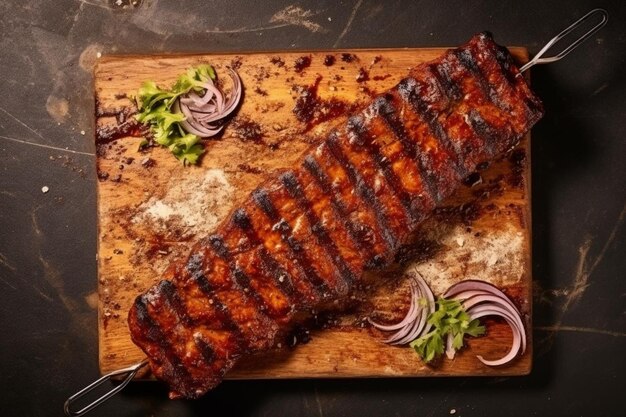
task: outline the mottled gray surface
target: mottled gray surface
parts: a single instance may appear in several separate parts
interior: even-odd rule
[[[593,416],[622,414],[626,320],[624,307],[626,168],[626,107],[625,98],[626,8],[623,1],[364,1],[145,1],[129,6],[130,1],[100,0],[0,1],[0,338],[0,414],[8,416],[59,416],[65,397],[98,376],[96,311],[93,307],[96,284],[96,225],[92,73],[97,54],[318,49],[357,47],[447,46],[462,43],[475,32],[489,28],[500,43],[526,46],[533,52],[568,23],[593,7],[603,6],[612,14],[609,26],[564,61],[533,71],[534,85],[546,103],[547,115],[533,132],[533,185],[535,312],[534,342],[536,346],[534,372],[528,377],[502,378],[270,381],[227,382],[200,401],[167,401],[164,388],[157,383],[136,384],[92,414],[103,416],[169,416],[214,415],[245,416],[369,416],[456,415],[572,415]]]

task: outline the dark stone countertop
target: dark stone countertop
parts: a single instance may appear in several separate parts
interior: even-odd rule
[[[60,416],[65,398],[98,376],[96,311],[93,306],[96,284],[96,191],[92,67],[97,54],[321,49],[359,47],[417,47],[458,45],[485,28],[492,31],[500,44],[527,46],[533,54],[558,31],[593,7],[604,7],[612,14],[608,26],[561,62],[533,69],[533,84],[546,103],[547,115],[533,130],[533,181],[534,371],[527,377],[485,378],[264,381],[228,381],[199,401],[168,401],[164,387],[156,383],[136,383],[91,414],[95,416],[180,416],[203,415],[256,416],[443,416],[526,415],[579,416],[621,415],[625,380],[626,325],[625,298],[626,128],[626,7],[622,1],[382,1],[361,0],[284,2],[182,1],[146,0],[137,2],[108,0],[0,1],[0,332],[0,414],[8,416]]]

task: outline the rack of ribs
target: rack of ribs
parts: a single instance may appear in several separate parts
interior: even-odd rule
[[[132,340],[147,354],[153,374],[170,385],[170,397],[198,398],[217,385],[240,357],[273,349],[303,313],[337,300],[341,302],[359,282],[364,271],[384,267],[392,261],[395,252],[423,220],[480,165],[496,159],[515,146],[543,114],[542,103],[529,88],[506,48],[497,45],[488,32],[475,35],[465,46],[449,50],[438,59],[417,66],[393,88],[381,94],[329,131],[323,142],[309,150],[298,165],[258,186],[241,206],[233,211],[213,234],[197,242],[186,260],[170,266],[163,280],[136,298],[128,317]]]

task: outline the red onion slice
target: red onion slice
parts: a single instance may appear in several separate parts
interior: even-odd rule
[[[217,128],[217,129],[206,126],[204,126],[199,123],[194,121],[193,117],[191,117],[188,109],[184,106],[180,105],[180,101],[176,101],[173,106],[174,113],[182,113],[188,118],[180,123],[181,126],[186,132],[194,134],[200,137],[210,137],[216,135],[223,128],[221,127]]]
[[[180,123],[181,127],[186,131],[204,138],[214,136],[220,132],[224,127],[220,122],[234,111],[240,102],[242,94],[242,87],[241,80],[238,74],[230,68],[227,69],[232,80],[232,86],[227,99],[224,93],[209,78],[202,86],[204,89],[204,94],[200,95],[193,91],[179,98],[174,104],[173,108],[175,112],[184,114],[186,119]]]
[[[484,364],[488,366],[499,366],[510,362],[517,356],[523,344],[525,345],[525,335],[522,329],[518,329],[514,321],[510,319],[504,310],[492,306],[491,308],[485,308],[478,311],[473,311],[470,315],[472,319],[476,319],[487,316],[499,316],[504,318],[510,326],[513,332],[513,342],[510,350],[506,355],[499,359],[495,360],[486,360],[481,355],[477,355],[477,358]]]
[[[514,322],[517,329],[525,336],[524,327],[521,317],[516,308],[512,308],[510,304],[501,299],[500,297],[489,294],[483,294],[470,297],[463,301],[463,306],[468,313],[471,311],[476,311],[481,309],[481,307],[488,308],[502,308],[508,318]],[[523,341],[523,351],[525,351],[526,345],[526,340],[524,336]]]
[[[389,338],[384,340],[385,343],[396,345],[400,345],[405,344],[409,342],[414,339],[408,339],[408,341],[403,341],[412,335],[418,328],[419,322],[417,318],[405,326],[402,330],[397,332]],[[419,313],[417,314],[421,315],[421,310],[418,309]]]
[[[419,301],[422,296],[420,292],[415,298],[414,302],[417,307],[418,314],[411,324],[406,326],[405,332],[399,332],[395,335],[385,340],[384,342],[395,345],[403,345],[408,343],[417,338],[423,329],[426,318],[425,309],[419,305]]]
[[[233,86],[228,100],[222,109],[218,109],[218,113],[211,118],[207,119],[207,122],[209,122],[221,119],[227,116],[235,109],[239,102],[241,98],[242,90],[241,85],[241,81],[237,73],[228,67],[228,69],[231,77],[233,81]]]
[[[391,331],[400,329],[406,326],[415,320],[417,316],[418,312],[418,307],[416,302],[414,302],[417,294],[417,288],[412,281],[410,284],[411,290],[411,302],[410,307],[407,313],[403,319],[399,322],[395,324],[391,325],[383,325],[373,321],[368,317],[368,322],[374,327],[380,330],[387,331]]]
[[[415,270],[413,272],[414,278],[421,290],[422,294],[426,294],[426,302],[427,314],[425,314],[424,321],[426,321],[429,315],[433,313],[436,308],[434,295],[432,291],[428,285],[419,272]],[[429,332],[432,325],[429,323],[425,323],[425,328],[420,333],[420,335],[425,334]]]
[[[462,301],[464,307],[472,319],[475,319],[490,315],[504,318],[511,328],[513,333],[513,341],[511,349],[507,355],[497,360],[485,360],[482,356],[477,356],[480,361],[486,365],[491,366],[497,366],[505,364],[514,359],[520,353],[525,353],[527,343],[525,329],[520,311],[515,305],[501,290],[489,283],[483,281],[471,280],[465,280],[454,285],[447,290],[444,296]]]
[[[426,301],[426,306],[419,306],[419,314],[409,332],[402,338],[394,342],[395,345],[401,345],[409,343],[416,339],[429,330],[430,323],[426,329],[427,319],[434,309],[434,296],[432,292],[421,276],[416,272],[410,277],[416,282],[419,289],[418,296],[416,299],[416,304],[425,299]]]
[[[400,322],[390,325],[384,325],[375,322],[368,318],[368,322],[374,327],[380,330],[387,331],[396,331],[384,341],[386,343],[396,345],[401,345],[406,344],[416,339],[429,330],[431,326],[427,322],[427,318],[435,310],[435,302],[433,293],[420,275],[415,270],[409,276],[409,283],[411,290],[411,305],[406,315]],[[422,300],[426,301],[425,306]]]
[[[484,281],[474,280],[464,280],[453,285],[444,293],[443,298],[455,298],[460,299],[460,297],[456,297],[456,295],[469,291],[484,291],[490,294],[496,295],[506,302],[520,314],[519,310],[517,308],[507,296],[499,289],[493,285]]]
[[[197,129],[193,127],[190,123],[186,121],[179,122],[184,130],[188,132],[196,135],[200,137],[205,138],[211,137],[216,135],[222,130],[224,126],[220,127],[217,129]]]
[[[485,311],[496,312],[496,315],[505,319],[512,327],[513,332],[519,334],[521,342],[521,350],[523,354],[526,349],[526,336],[524,328],[519,317],[505,307],[493,304],[479,304],[467,310],[468,313],[472,319],[476,318],[475,315],[483,313]]]

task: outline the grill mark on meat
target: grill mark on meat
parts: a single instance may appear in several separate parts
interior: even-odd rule
[[[332,206],[337,216],[346,227],[352,241],[358,250],[366,254],[367,259],[374,257],[374,255],[369,245],[366,245],[366,241],[363,236],[364,225],[355,222],[351,220],[347,211],[346,206],[337,190],[332,186],[328,177],[312,155],[307,155],[304,159],[303,166],[311,175],[317,183],[320,189],[329,195]]]
[[[428,67],[439,84],[442,88],[442,90],[447,96],[451,101],[457,101],[461,100],[463,95],[458,85],[452,80],[450,72],[449,63],[444,61],[443,61],[437,65],[434,64],[428,65]],[[454,106],[451,106],[450,111],[452,111]]]
[[[316,161],[332,183],[333,190],[339,194],[346,207],[350,219],[358,225],[358,233],[362,240],[366,242],[371,249],[372,255],[365,260],[365,267],[373,269],[378,268],[383,265],[390,254],[391,248],[385,238],[380,222],[388,220],[385,213],[378,212],[364,201],[358,190],[356,190],[347,170],[336,158],[329,149],[328,144],[324,144],[317,147],[314,153]]]
[[[232,281],[242,290],[244,294],[251,297],[254,301],[258,310],[262,313],[267,313],[269,307],[259,292],[250,284],[250,279],[244,271],[237,266],[229,249],[221,236],[217,235],[213,235],[209,237],[209,241],[213,249],[218,256],[228,263]]]
[[[357,145],[362,147],[374,162],[393,191],[404,207],[407,216],[411,222],[415,222],[419,220],[419,216],[414,206],[413,198],[404,188],[401,181],[392,168],[391,161],[382,154],[381,147],[367,131],[362,117],[355,116],[350,118],[347,125],[347,132],[352,135]]]
[[[316,215],[320,222],[324,227],[330,240],[337,248],[339,255],[344,259],[346,264],[352,273],[358,275],[362,272],[366,262],[358,246],[354,243],[347,226],[337,215],[335,208],[333,207],[331,194],[323,190],[310,172],[305,169],[299,169],[295,171],[303,193],[311,205],[312,212]]]
[[[402,79],[397,88],[400,96],[412,107],[415,112],[428,127],[431,135],[446,152],[451,156],[453,163],[453,167],[460,177],[463,178],[470,174],[462,162],[462,153],[459,147],[450,138],[439,121],[437,114],[431,110],[425,100],[421,98],[421,93],[418,89],[419,85],[416,79],[412,78]]]
[[[298,202],[294,199],[281,179],[282,175],[277,177],[272,187],[268,189],[268,194],[271,198],[281,217],[282,221],[277,227],[278,230],[282,229],[284,233],[288,233],[287,237],[297,243],[301,249],[302,253],[306,255],[312,262],[317,274],[326,284],[330,290],[328,297],[332,298],[345,293],[347,289],[346,281],[341,277],[341,273],[333,263],[331,258],[321,245],[319,244],[317,236],[310,229],[315,225],[310,223],[308,217],[298,205]],[[307,184],[313,182],[313,178],[309,178]]]
[[[523,113],[527,113],[522,110],[519,115],[511,110],[513,106],[510,102],[523,101],[509,96],[508,100],[501,93],[496,99],[488,90],[493,88],[485,86],[488,82],[478,67],[476,58],[470,58],[463,60],[463,57],[471,56],[471,47],[454,52],[448,55],[444,61],[451,61],[451,67],[455,69],[452,76],[462,88],[464,92],[470,96],[465,105],[472,105],[470,111],[466,112],[467,121],[478,136],[484,141],[489,157],[507,149],[502,147],[502,143],[509,143],[514,138],[525,131],[529,120]],[[480,57],[483,53],[479,53],[475,56]],[[517,88],[518,91],[525,88]],[[489,107],[489,101],[493,106]],[[512,72],[513,67],[509,67]],[[524,83],[523,87],[527,88]]]
[[[533,99],[532,95],[527,94],[527,86],[525,82],[519,74],[513,70],[514,66],[509,55],[504,55],[494,43],[486,42],[488,35],[480,34],[478,42],[469,46],[468,50],[475,58],[478,67],[486,81],[491,86],[496,86],[502,90],[501,94],[506,95],[508,104],[520,115],[517,117],[519,126],[516,126],[516,131],[519,135],[524,132],[523,128],[526,124],[535,122],[541,113],[541,104]],[[490,53],[481,53],[481,48],[490,51]],[[522,113],[525,118],[521,118]]]
[[[171,281],[163,280],[157,286],[159,293],[163,295],[164,299],[169,305],[176,316],[187,328],[195,327],[196,323],[193,322],[188,314],[186,306],[180,297],[179,290]],[[200,364],[199,359],[194,362],[195,366],[209,366],[216,359],[214,349],[207,340],[199,339],[194,333],[194,340],[195,346],[206,363]]]
[[[466,98],[461,102],[454,103],[455,112],[449,114],[446,120],[447,128],[455,130],[456,136],[448,131],[449,136],[460,144],[466,166],[473,167],[479,161],[485,158],[491,158],[496,152],[495,143],[490,136],[486,136],[488,124],[477,108],[482,108],[485,114],[497,117],[501,112],[496,106],[490,105],[487,97],[483,94],[475,77],[465,68],[461,65],[455,54],[451,53],[442,58],[442,65],[446,64],[450,78],[458,87],[459,91]]]
[[[484,76],[472,54],[469,49],[465,49],[461,50],[455,50],[454,55],[462,66],[467,69],[472,76],[476,78],[483,94],[495,105],[501,110],[508,113],[511,109],[507,102],[501,98],[488,82]]]
[[[234,212],[233,219],[234,224],[242,230],[253,246],[258,247],[258,249],[261,260],[273,279],[280,291],[284,294],[293,302],[293,298],[295,291],[293,284],[291,275],[283,268],[279,264],[271,255],[263,245],[257,233],[254,229],[250,219],[244,208],[239,208]]]
[[[372,189],[377,199],[381,204],[391,231],[396,236],[402,236],[410,225],[411,219],[397,194],[393,190],[386,181],[383,174],[371,156],[362,146],[358,145],[353,133],[348,129],[343,129],[337,133],[339,139],[336,143],[347,159],[359,173],[361,178],[366,185]],[[368,132],[374,135],[382,127],[384,134],[389,134],[388,129],[383,121],[376,117],[363,116],[367,123]],[[396,152],[391,154],[391,160],[411,164],[415,167],[414,161],[406,158],[402,161],[398,160],[403,157],[397,151],[403,148],[400,144],[395,145]]]
[[[251,353],[261,351],[267,349],[273,345],[273,339],[279,330],[276,322],[260,311],[259,307],[255,300],[243,291],[241,287],[237,286],[232,277],[228,265],[225,264],[218,269],[211,271],[210,282],[224,307],[226,307],[235,324],[238,328],[242,335],[242,339],[237,340],[237,350],[231,351],[234,353]],[[214,273],[222,274],[221,282],[214,282]]]
[[[147,305],[146,295],[138,296],[134,303],[134,307],[135,317],[138,322],[142,324],[147,331],[141,335],[152,342],[164,348],[164,352],[171,353],[169,348],[167,349],[168,344],[163,333],[152,318],[149,313]],[[181,361],[175,356],[173,361],[175,365],[178,365]]]
[[[385,121],[391,130],[395,137],[399,139],[410,159],[417,163],[424,187],[424,192],[436,203],[440,202],[443,197],[438,189],[436,174],[429,154],[418,149],[415,143],[408,135],[405,128],[397,115],[397,110],[393,105],[388,97],[380,96],[373,103],[378,113]]]
[[[419,151],[423,157],[425,162],[425,166],[429,173],[434,173],[433,180],[436,184],[439,202],[449,195],[453,189],[453,185],[463,178],[454,167],[457,159],[455,155],[450,155],[432,134],[429,129],[428,124],[423,121],[414,110],[413,107],[402,98],[397,90],[394,90],[391,95],[394,99],[394,105],[396,105],[407,135],[418,147]]]
[[[499,133],[489,125],[482,116],[479,111],[475,109],[471,109],[467,115],[467,118],[471,126],[476,133],[483,139],[488,152],[491,155],[496,151],[498,140]]]
[[[169,340],[158,325],[150,315],[148,307],[147,295],[145,294],[136,298],[133,308],[138,325],[147,330],[141,335],[146,337],[152,344],[157,346],[162,356],[161,360],[157,362],[157,366],[160,367],[164,375],[174,380],[186,379],[190,379],[190,374],[180,358],[176,354]]]
[[[170,305],[173,311],[178,318],[182,322],[186,325],[191,325],[192,321],[187,313],[186,308],[179,295],[175,286],[171,281],[164,280],[159,283],[157,287],[160,293],[162,293],[165,299]]]
[[[193,278],[204,295],[209,299],[215,310],[221,317],[219,322],[223,323],[224,328],[232,332],[234,339],[236,350],[232,353],[236,353],[246,345],[244,334],[233,318],[227,306],[221,302],[221,301],[216,295],[210,283],[203,274]]]
[[[202,337],[198,335],[194,334],[194,340],[204,360],[208,363],[212,363],[217,357],[215,350],[212,345],[208,344],[210,343]]]
[[[167,343],[166,351],[169,358],[177,358],[179,365],[175,365],[169,371],[173,377],[179,379],[181,383],[191,388],[195,396],[200,395],[208,389],[218,383],[220,379],[212,378],[197,378],[203,375],[214,372],[215,362],[211,360],[207,361],[197,341],[195,324],[183,319],[188,314],[179,297],[179,290],[171,281],[162,280],[148,293],[146,311],[154,317],[153,322],[162,329],[167,329],[161,335],[161,346]]]
[[[434,202],[430,195],[425,191],[426,186],[419,168],[419,164],[407,154],[405,148],[390,130],[390,128],[386,121],[381,116],[365,112],[364,115],[368,133],[380,143],[380,149],[383,156],[389,160],[393,171],[398,178],[403,188],[408,192],[412,199],[413,211],[418,221],[423,221],[434,206]]]
[[[330,294],[330,290],[326,282],[316,273],[312,263],[307,254],[303,252],[302,246],[292,235],[291,228],[280,216],[274,205],[265,190],[258,189],[253,192],[253,199],[258,206],[274,224],[274,227],[280,232],[282,240],[287,244],[291,251],[293,257],[301,267],[303,274],[312,286],[323,296]]]
[[[528,123],[535,123],[543,116],[543,106],[538,97],[531,93],[527,84],[523,76],[517,76],[520,74],[514,64],[513,59],[503,47],[493,46],[497,50],[495,57],[504,75],[508,80],[514,91],[518,92],[518,99],[522,100],[528,108],[531,116],[528,120]]]
[[[217,295],[215,289],[210,283],[206,277],[202,268],[203,259],[201,253],[194,253],[188,258],[186,265],[186,270],[190,273],[190,277],[209,301],[209,305],[211,305],[217,317],[217,321],[223,325],[223,327],[238,334],[238,339],[242,339],[243,335],[230,314],[229,310],[221,301]]]
[[[310,157],[313,162],[319,167],[321,173],[326,179],[333,193],[344,208],[348,220],[353,226],[356,239],[363,243],[367,249],[361,252],[366,257],[365,268],[379,268],[385,261],[385,257],[389,249],[379,222],[379,214],[370,206],[366,204],[355,190],[347,171],[333,155],[327,145],[319,145]]]
[[[348,289],[351,287],[356,278],[348,266],[345,259],[341,255],[337,247],[330,238],[327,231],[318,217],[312,210],[311,203],[306,197],[303,192],[297,177],[291,170],[281,175],[280,179],[285,186],[290,195],[295,199],[299,208],[303,211],[311,226],[311,230],[326,253],[338,271]]]
[[[314,266],[314,264],[304,249],[304,245],[293,235],[293,231],[290,225],[282,218],[274,227],[280,232],[281,238],[289,247],[291,249],[294,256],[302,266],[306,276],[309,281],[318,291],[324,297],[328,297],[331,292],[331,288],[327,282],[321,277]]]
[[[274,224],[280,221],[280,216],[277,211],[268,195],[266,191],[262,189],[257,189],[253,191],[252,195],[255,202],[262,210]]]
[[[397,238],[392,233],[389,226],[389,221],[384,213],[380,202],[376,196],[372,188],[368,186],[362,178],[357,169],[354,167],[343,153],[337,143],[337,138],[336,133],[331,133],[328,137],[326,143],[327,147],[331,154],[343,168],[358,194],[368,206],[372,209],[376,216],[376,219],[382,235],[389,249],[394,249],[397,245]]]
[[[421,96],[427,103],[432,112],[436,122],[441,126],[441,131],[449,138],[461,166],[460,171],[470,172],[474,170],[476,165],[480,160],[478,153],[484,144],[481,138],[476,135],[466,120],[466,115],[468,104],[461,101],[455,100],[455,96],[463,95],[468,97],[467,91],[463,91],[462,79],[456,80],[452,78],[454,73],[449,63],[450,55],[443,55],[440,65],[447,64],[447,84],[436,69],[437,65],[427,65],[418,67],[412,71],[422,88],[426,89],[426,94]],[[452,92],[451,83],[456,86]]]
[[[272,319],[282,322],[289,319],[292,308],[292,301],[282,290],[261,258],[260,252],[265,247],[253,244],[243,231],[235,223],[235,211],[231,216],[231,220],[220,236],[223,240],[223,245],[229,249],[229,271],[235,266],[237,283],[242,286],[245,294],[252,296],[251,301],[257,306],[262,299],[266,309],[262,307],[259,311]],[[254,293],[260,297],[255,300]],[[227,271],[227,276],[231,275]]]
[[[294,302],[299,303],[303,306],[312,305],[319,301],[321,295],[316,287],[307,278],[306,274],[302,266],[294,257],[292,249],[287,245],[282,243],[284,242],[280,232],[275,228],[261,208],[250,198],[244,205],[252,226],[261,240],[264,248],[279,265],[279,269],[283,269],[291,278],[294,289]]]

